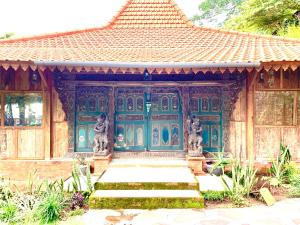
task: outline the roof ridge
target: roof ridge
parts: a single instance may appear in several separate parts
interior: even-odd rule
[[[161,27],[170,27],[174,28],[181,27],[193,27],[193,23],[186,16],[182,10],[175,1],[171,0],[127,0],[126,4],[120,9],[116,16],[115,15],[109,23],[108,27],[112,29],[119,28],[130,28],[130,27],[142,29],[142,28]],[[148,11],[150,11],[155,14],[153,14],[151,19],[146,15]],[[172,15],[178,18],[165,18],[171,15]],[[157,23],[157,21],[161,21],[161,23]],[[157,12],[157,7],[159,9]]]

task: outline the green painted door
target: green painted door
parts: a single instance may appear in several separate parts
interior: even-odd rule
[[[75,152],[92,152],[93,150],[95,133],[94,132],[94,127],[97,120],[97,117],[103,113],[107,115],[108,111],[108,97],[106,88],[98,87],[79,87],[76,91],[76,109],[75,132]]]
[[[115,115],[115,150],[127,151],[142,151],[146,150],[153,151],[166,151],[183,150],[182,117],[182,110],[180,102],[179,93],[174,90],[169,90],[166,88],[153,88],[149,89],[141,88],[120,88],[116,90],[115,103],[116,114]]]
[[[222,105],[221,96],[217,91],[214,93],[202,93],[194,94],[190,100],[190,105],[191,117],[195,116],[199,118],[201,123],[202,128],[202,132],[203,142],[202,141],[203,148],[203,152],[216,152],[221,150],[222,146]]]

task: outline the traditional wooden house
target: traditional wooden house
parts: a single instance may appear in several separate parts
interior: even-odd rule
[[[0,41],[0,157],[3,163],[12,160],[58,160],[72,157],[76,153],[93,153],[95,134],[94,127],[100,114],[107,115],[109,127],[108,132],[108,151],[114,155],[122,158],[122,153],[135,152],[150,152],[147,154],[183,155],[188,152],[188,118],[199,118],[202,130],[202,144],[204,152],[216,152],[223,148],[238,158],[248,158],[253,156],[258,161],[273,156],[279,149],[280,143],[289,145],[295,160],[300,158],[300,40],[286,39],[281,37],[265,36],[194,26],[172,0],[129,0],[115,18],[106,26],[97,28],[17,39]]]

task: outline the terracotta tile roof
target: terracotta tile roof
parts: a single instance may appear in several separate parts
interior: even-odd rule
[[[94,62],[198,62],[261,62],[284,61],[300,61],[300,40],[295,40],[269,36],[262,36],[236,32],[231,32],[214,29],[193,26],[172,0],[130,0],[112,21],[106,27],[70,32],[53,34],[20,39],[0,41],[0,61],[10,60],[15,61],[67,61]]]

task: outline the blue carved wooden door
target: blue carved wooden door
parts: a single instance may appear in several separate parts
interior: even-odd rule
[[[76,91],[76,109],[75,132],[75,152],[92,152],[94,145],[94,135],[95,137],[94,128],[95,124],[97,120],[97,117],[103,113],[108,114],[108,89],[101,87],[78,87]]]
[[[190,96],[190,116],[195,116],[199,118],[203,130],[202,133],[203,140],[202,144],[203,148],[203,152],[216,152],[221,150],[222,146],[222,107],[221,90],[217,88],[205,88],[199,89],[195,88],[194,90],[192,89]]]
[[[182,111],[180,102],[179,93],[175,91],[169,91],[164,88],[153,88],[149,89],[141,88],[120,88],[116,90],[115,101],[116,102],[115,107],[116,111],[115,118],[115,150],[142,151],[146,150],[153,151],[183,150],[182,117]]]

